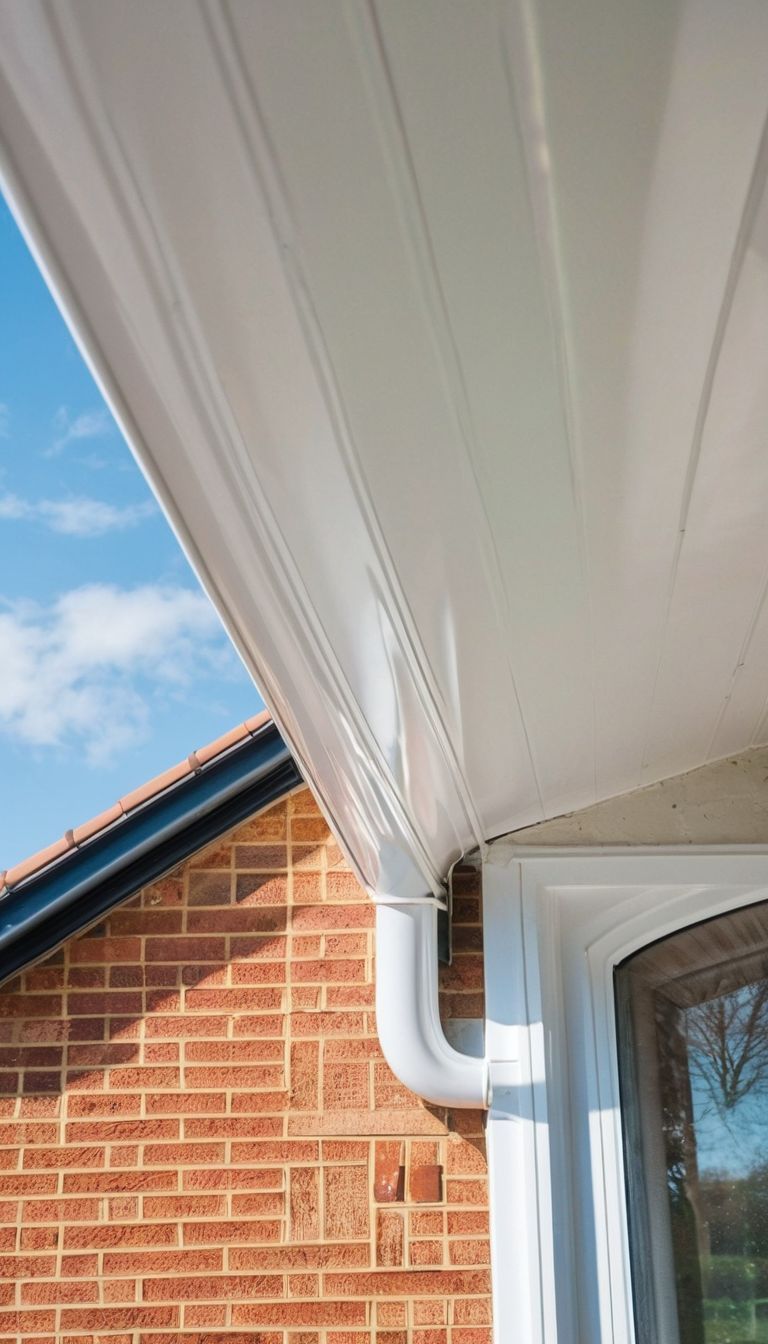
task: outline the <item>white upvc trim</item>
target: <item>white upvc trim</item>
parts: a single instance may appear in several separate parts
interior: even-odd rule
[[[585,1344],[635,1344],[627,1228],[613,984],[614,967],[644,945],[688,925],[768,897],[768,847],[542,851],[532,854],[501,842],[491,848],[483,871],[488,1055],[492,1098],[488,1132],[495,1340],[500,1344]]]
[[[376,1010],[378,1037],[384,1056],[401,1083],[434,1105],[484,1109],[488,1099],[488,1073],[485,1060],[455,1051],[446,1038],[440,1020],[438,998],[438,904],[432,898],[420,901],[380,898],[376,904]]]

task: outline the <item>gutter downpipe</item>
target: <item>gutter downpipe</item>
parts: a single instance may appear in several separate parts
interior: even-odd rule
[[[390,1067],[404,1085],[434,1105],[456,1108],[486,1109],[489,1104],[488,1061],[458,1052],[446,1039],[439,1016],[438,993],[438,912],[445,904],[432,895],[399,898],[395,895],[378,895],[373,898],[376,906],[376,1017],[380,1045]]]

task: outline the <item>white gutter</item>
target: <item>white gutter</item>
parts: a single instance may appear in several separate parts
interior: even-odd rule
[[[435,897],[405,898],[376,896],[376,1009],[378,1034],[384,1056],[400,1082],[432,1104],[460,1108],[486,1108],[489,1103],[488,1070],[487,1061],[455,1051],[445,1037],[439,1015],[437,934],[440,903]]]

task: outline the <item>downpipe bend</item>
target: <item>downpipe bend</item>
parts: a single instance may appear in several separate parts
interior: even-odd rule
[[[378,1036],[384,1056],[395,1075],[408,1088],[434,1105],[456,1108],[487,1108],[489,1100],[488,1062],[455,1050],[445,1037],[439,1015],[437,935],[439,902],[431,895],[419,899],[376,896],[376,1012]]]

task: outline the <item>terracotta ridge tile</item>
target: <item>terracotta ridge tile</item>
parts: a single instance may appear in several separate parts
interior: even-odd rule
[[[160,793],[187,775],[193,773],[187,759],[167,769],[119,799],[119,803],[125,813],[129,812]]]
[[[120,803],[116,803],[99,814],[73,829],[73,836],[76,847],[80,845],[97,833],[105,829],[123,816],[124,812]]]
[[[263,710],[206,745],[191,752],[188,757],[140,786],[94,817],[66,831],[63,837],[6,870],[0,870],[0,894],[7,894],[22,881],[73,851],[120,820],[127,814],[187,777],[200,772],[207,764],[248,738],[253,736],[272,721],[268,710]]]
[[[195,750],[195,755],[201,765],[207,764],[213,758],[247,738],[249,734],[244,724],[239,724],[209,744]]]
[[[36,870],[49,864],[69,851],[71,847],[63,837],[26,859],[9,868],[6,873],[7,886],[12,887]]]

